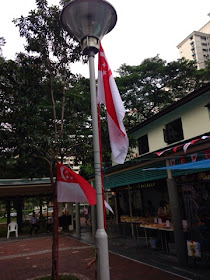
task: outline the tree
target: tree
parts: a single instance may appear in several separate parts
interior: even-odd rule
[[[189,61],[182,59],[168,63],[157,55],[156,57],[145,59],[139,66],[131,66],[123,64],[118,71],[119,76],[116,80],[127,110],[128,111],[126,119],[127,123],[127,128],[131,128],[138,123],[145,120],[153,115],[202,85],[205,81],[204,76],[200,75],[193,61]]]
[[[2,57],[2,46],[4,46],[6,42],[4,38],[2,37],[0,37],[0,57]]]
[[[52,279],[57,279],[57,218],[56,214],[57,210],[57,206],[56,187],[54,183],[53,176],[55,173],[54,163],[59,157],[62,162],[64,156],[74,155],[76,159],[82,158],[90,147],[91,134],[90,115],[89,88],[87,81],[83,77],[73,75],[70,70],[70,64],[80,59],[81,55],[81,50],[79,46],[62,28],[60,24],[59,17],[60,12],[58,7],[54,6],[48,7],[48,2],[43,0],[36,0],[37,9],[30,12],[28,16],[19,18],[13,21],[19,29],[20,35],[26,39],[26,44],[25,49],[28,54],[18,54],[16,61],[2,61],[1,66],[2,70],[1,83],[1,106],[3,109],[1,127],[1,147],[5,160],[12,158],[15,164],[30,173],[33,178],[35,171],[40,174],[40,170],[33,169],[34,159],[39,160],[39,166],[42,158],[48,165],[48,168],[44,168],[41,172],[45,175],[49,175],[54,192],[54,226],[52,264]],[[4,70],[9,70],[6,74]]]

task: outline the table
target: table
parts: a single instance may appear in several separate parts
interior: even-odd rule
[[[161,248],[163,252],[165,248],[168,254],[169,251],[168,240],[168,234],[167,236],[166,232],[173,232],[173,228],[171,227],[165,227],[167,226],[160,227],[140,224],[139,227],[144,229],[145,239],[146,239],[146,243],[149,244],[150,236],[148,236],[148,234],[147,230],[155,230],[160,231],[161,243]]]

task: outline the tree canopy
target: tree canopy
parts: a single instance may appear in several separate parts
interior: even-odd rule
[[[12,170],[9,173],[10,177],[22,177],[49,176],[49,172],[47,167],[41,159],[49,161],[54,160],[58,157],[69,156],[74,156],[76,160],[84,159],[91,148],[90,142],[92,133],[91,128],[89,87],[89,81],[80,75],[73,75],[70,70],[71,63],[81,59],[81,50],[78,44],[63,29],[60,24],[59,17],[59,8],[55,6],[48,7],[47,1],[36,1],[37,5],[37,9],[30,12],[28,16],[14,20],[15,24],[19,27],[20,35],[26,39],[25,54],[19,53],[15,61],[5,59],[1,56],[0,65],[0,91],[1,123],[0,134],[1,164],[1,170],[5,171],[4,176],[8,175],[8,163]]]
[[[168,63],[157,55],[158,56],[146,59],[139,65],[133,66],[123,64],[118,71],[119,76],[116,80],[127,110],[128,111],[126,119],[127,123],[127,128],[130,128],[138,123],[147,119],[158,112],[191,92],[206,82],[208,75],[203,74],[208,70],[198,71],[194,62],[182,59]]]

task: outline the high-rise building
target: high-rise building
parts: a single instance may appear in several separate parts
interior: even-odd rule
[[[183,58],[183,57],[189,60],[194,60],[197,64],[197,69],[201,69],[205,68],[206,62],[210,61],[210,21],[207,23],[201,28],[197,31],[194,31],[181,42],[177,47],[179,49],[180,57]],[[210,16],[210,13],[207,15]]]

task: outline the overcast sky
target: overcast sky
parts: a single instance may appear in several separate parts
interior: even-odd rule
[[[115,7],[118,16],[118,20],[114,29],[103,38],[102,43],[104,49],[113,73],[119,68],[121,64],[125,63],[129,65],[138,65],[146,58],[153,57],[159,54],[161,58],[169,62],[179,58],[179,53],[176,46],[193,31],[197,31],[210,20],[209,14],[210,12],[210,0],[204,0],[199,1],[195,0],[157,0],[108,0]],[[12,0],[8,1],[1,1],[0,18],[0,37],[4,37],[7,43],[3,49],[3,53],[4,57],[14,59],[16,53],[23,50],[24,39],[20,39],[18,30],[12,22],[13,19],[22,16],[27,16],[29,11],[36,7],[35,0]],[[72,69],[88,77],[88,65],[75,65]],[[60,0],[48,0],[48,4],[58,4]]]

